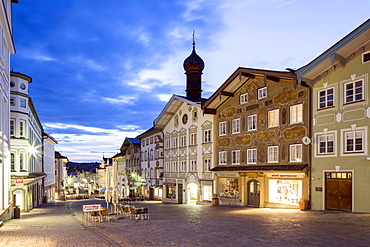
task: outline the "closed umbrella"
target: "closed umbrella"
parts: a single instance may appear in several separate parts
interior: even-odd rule
[[[112,201],[114,204],[118,204],[119,200],[118,195],[118,168],[117,161],[115,160],[113,161],[112,172],[112,189],[113,187]]]
[[[110,188],[110,175],[109,168],[110,167],[106,166],[105,173],[105,181],[106,187]],[[107,208],[109,211],[109,203],[111,198],[110,197],[110,189],[106,189],[108,190],[105,190],[105,199],[107,204]]]

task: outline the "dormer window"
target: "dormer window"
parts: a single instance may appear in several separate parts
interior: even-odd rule
[[[244,104],[248,102],[248,93],[243,93],[245,94],[241,94],[240,97],[240,104]]]
[[[267,97],[267,87],[263,87],[263,88],[258,89],[258,99],[264,98]]]

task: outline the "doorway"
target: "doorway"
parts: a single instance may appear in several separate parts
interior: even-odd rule
[[[187,187],[187,192],[188,198],[187,198],[189,203],[193,203],[197,202],[198,198],[198,185],[194,183],[189,183]]]
[[[352,172],[325,172],[325,189],[326,187],[325,194],[325,208],[331,210],[348,211],[352,211]]]
[[[257,180],[253,180],[255,179],[248,181],[248,206],[255,207],[259,207],[260,205],[260,182]]]

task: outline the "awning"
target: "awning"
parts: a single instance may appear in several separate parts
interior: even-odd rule
[[[170,186],[176,186],[176,183],[163,182],[163,185]]]

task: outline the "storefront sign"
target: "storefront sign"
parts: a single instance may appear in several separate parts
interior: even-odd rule
[[[226,177],[237,177],[240,175],[238,174],[216,174],[217,176]]]
[[[268,178],[281,178],[281,179],[285,178],[289,179],[296,178],[304,178],[304,174],[296,173],[268,173],[266,174]]]
[[[18,184],[19,183],[23,183],[23,179],[19,178],[17,178],[15,182]]]
[[[170,186],[176,186],[176,183],[173,183],[163,182],[163,185]]]
[[[101,204],[92,204],[90,205],[83,205],[83,212],[93,211],[97,211],[101,209]]]

